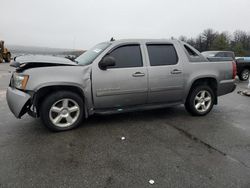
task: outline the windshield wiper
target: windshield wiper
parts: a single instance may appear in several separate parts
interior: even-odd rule
[[[75,64],[79,64],[79,62],[77,60],[73,59],[70,61],[77,63]]]

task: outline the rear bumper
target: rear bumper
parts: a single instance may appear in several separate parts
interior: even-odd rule
[[[236,89],[236,85],[234,80],[224,80],[226,81],[221,81],[218,88],[218,96],[224,95],[232,92]]]
[[[15,117],[20,118],[29,110],[30,106],[30,102],[31,96],[28,94],[24,92],[11,87],[8,87],[6,95],[8,105],[11,111],[15,116]]]

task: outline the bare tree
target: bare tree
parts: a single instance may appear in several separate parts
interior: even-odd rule
[[[204,47],[205,49],[203,50],[211,50],[212,46],[213,43],[215,39],[218,34],[217,33],[212,30],[214,29],[207,29],[205,30],[204,30],[202,34],[201,34],[204,45]]]
[[[211,49],[216,50],[230,50],[230,42],[231,44],[230,38],[230,34],[229,36],[228,32],[223,32],[219,34],[218,34],[213,41]]]
[[[186,36],[181,35],[179,38],[180,41],[187,42],[187,40],[188,40]]]
[[[206,29],[200,34],[195,38],[185,38],[187,37],[181,35],[180,40],[184,41],[195,47],[196,49],[200,51],[215,50],[230,50],[235,51],[236,55],[239,56],[250,56],[250,33],[248,33],[244,31],[238,30],[234,32],[232,36],[227,32],[222,32],[220,33],[215,31],[211,29]]]

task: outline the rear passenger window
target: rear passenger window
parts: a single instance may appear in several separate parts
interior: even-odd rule
[[[185,48],[189,55],[195,57],[199,57],[199,55],[186,45],[184,45]]]
[[[110,68],[120,68],[137,67],[142,67],[143,65],[141,53],[140,46],[138,45],[125,45],[127,46],[123,46],[119,47],[111,52],[109,55],[115,58],[116,64],[115,66],[109,67]]]
[[[148,44],[147,47],[148,52],[149,56],[150,64],[152,66],[172,65],[177,64],[178,60],[178,57],[175,49],[173,45],[171,44]]]

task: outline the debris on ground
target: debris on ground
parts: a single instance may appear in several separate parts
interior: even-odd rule
[[[121,137],[121,140],[125,140],[126,138],[125,137]]]
[[[151,185],[155,183],[155,181],[151,179],[150,181],[149,179],[149,182]]]
[[[243,91],[238,91],[237,93],[243,96],[247,96],[250,97],[250,90],[245,90]]]

